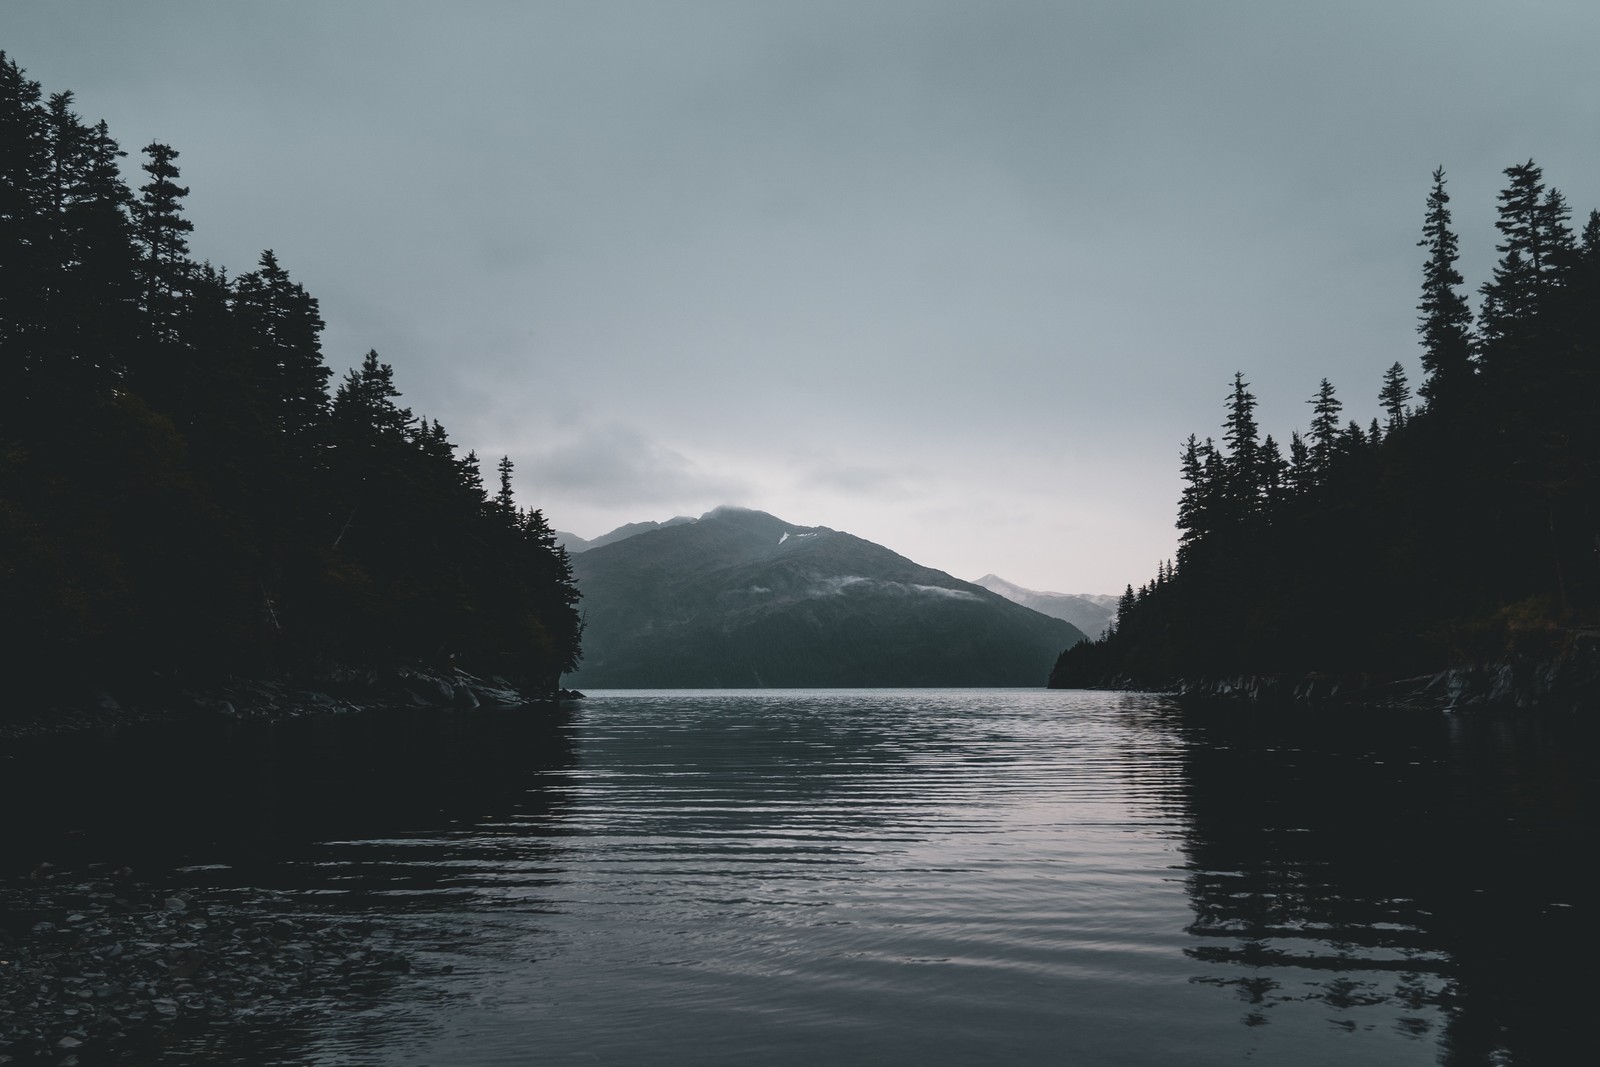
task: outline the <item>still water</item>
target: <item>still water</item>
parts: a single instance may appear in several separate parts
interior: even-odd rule
[[[692,1064],[1561,1064],[1587,1060],[1594,989],[1596,779],[1590,741],[1570,725],[1439,714],[1370,717],[1194,711],[1152,695],[1015,690],[597,692],[559,712],[403,712],[227,727],[198,748],[154,735],[114,738],[76,774],[117,785],[122,802],[104,805],[105,790],[61,785],[28,848],[156,867],[211,896],[272,899],[301,912],[360,918],[418,962],[411,973],[293,1034],[206,1041],[252,1063],[517,1065],[539,1063]]]

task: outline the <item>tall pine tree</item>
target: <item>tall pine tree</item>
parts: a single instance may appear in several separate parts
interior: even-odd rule
[[[1445,189],[1446,181],[1442,167],[1433,172],[1433,186],[1429,194],[1422,238],[1417,244],[1429,252],[1424,264],[1419,326],[1424,350],[1422,362],[1426,377],[1418,393],[1433,406],[1453,407],[1465,393],[1473,371],[1471,326],[1473,317],[1467,300],[1457,289],[1465,282],[1455,265],[1459,258],[1458,240],[1451,227],[1450,198]]]

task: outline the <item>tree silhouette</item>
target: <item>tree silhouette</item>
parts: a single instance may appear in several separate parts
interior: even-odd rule
[[[1402,363],[1396,361],[1385,374],[1382,388],[1379,394],[1380,403],[1387,416],[1387,431],[1392,433],[1403,426],[1409,410],[1407,405],[1411,395]]]
[[[103,122],[89,126],[75,113],[70,92],[49,97],[0,53],[0,598],[17,636],[0,647],[0,661],[13,679],[70,677],[159,691],[227,675],[318,674],[344,666],[460,665],[550,691],[578,660],[582,627],[570,567],[540,511],[519,512],[510,500],[510,459],[503,460],[501,497],[487,501],[475,452],[459,457],[443,427],[403,407],[393,368],[369,351],[329,400],[319,304],[268,252],[242,277],[191,260],[176,149],[157,141],[147,146],[137,198],[120,177],[121,150]]]
[[[1429,251],[1424,264],[1419,326],[1424,350],[1422,364],[1427,376],[1419,392],[1429,403],[1450,405],[1463,393],[1473,372],[1471,328],[1472,314],[1466,299],[1456,290],[1465,282],[1455,265],[1459,258],[1458,240],[1451,227],[1450,198],[1445,189],[1446,180],[1442,166],[1433,172],[1433,186],[1428,198],[1422,238],[1417,244]]]

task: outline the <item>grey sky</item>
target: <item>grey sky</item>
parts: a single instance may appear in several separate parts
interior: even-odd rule
[[[1242,369],[1261,400],[1262,427],[1285,441],[1324,375],[1363,423],[1374,415],[1382,371],[1398,358],[1418,377],[1414,321],[1421,252],[1415,246],[1432,167],[1445,165],[1472,286],[1492,264],[1494,201],[1506,165],[1533,157],[1581,215],[1600,204],[1600,4],[1585,2],[1106,2],[505,2],[51,3],[10,0],[0,10],[0,45],[50,92],[71,89],[86,120],[106,119],[131,158],[152,138],[179,149],[197,257],[245,271],[265,246],[323,302],[328,362],[342,371],[375,346],[414,408],[443,422],[461,447],[517,461],[519,499],[584,537],[630,522],[735,503],[853,532],[966,579],[992,571],[1029,588],[1108,593],[1145,580],[1173,549],[1178,447],[1187,433],[1216,434],[1232,372]]]

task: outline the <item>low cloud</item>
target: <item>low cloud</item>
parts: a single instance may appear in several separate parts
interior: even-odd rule
[[[841,596],[847,588],[864,585],[871,590],[902,595],[925,596],[943,599],[976,600],[980,598],[973,592],[930,585],[904,583],[869,578],[861,576],[835,576],[818,581],[808,590],[811,597]]]
[[[913,585],[909,588],[919,594],[931,596],[938,598],[965,600],[976,600],[980,599],[977,595],[969,591],[926,585]]]

